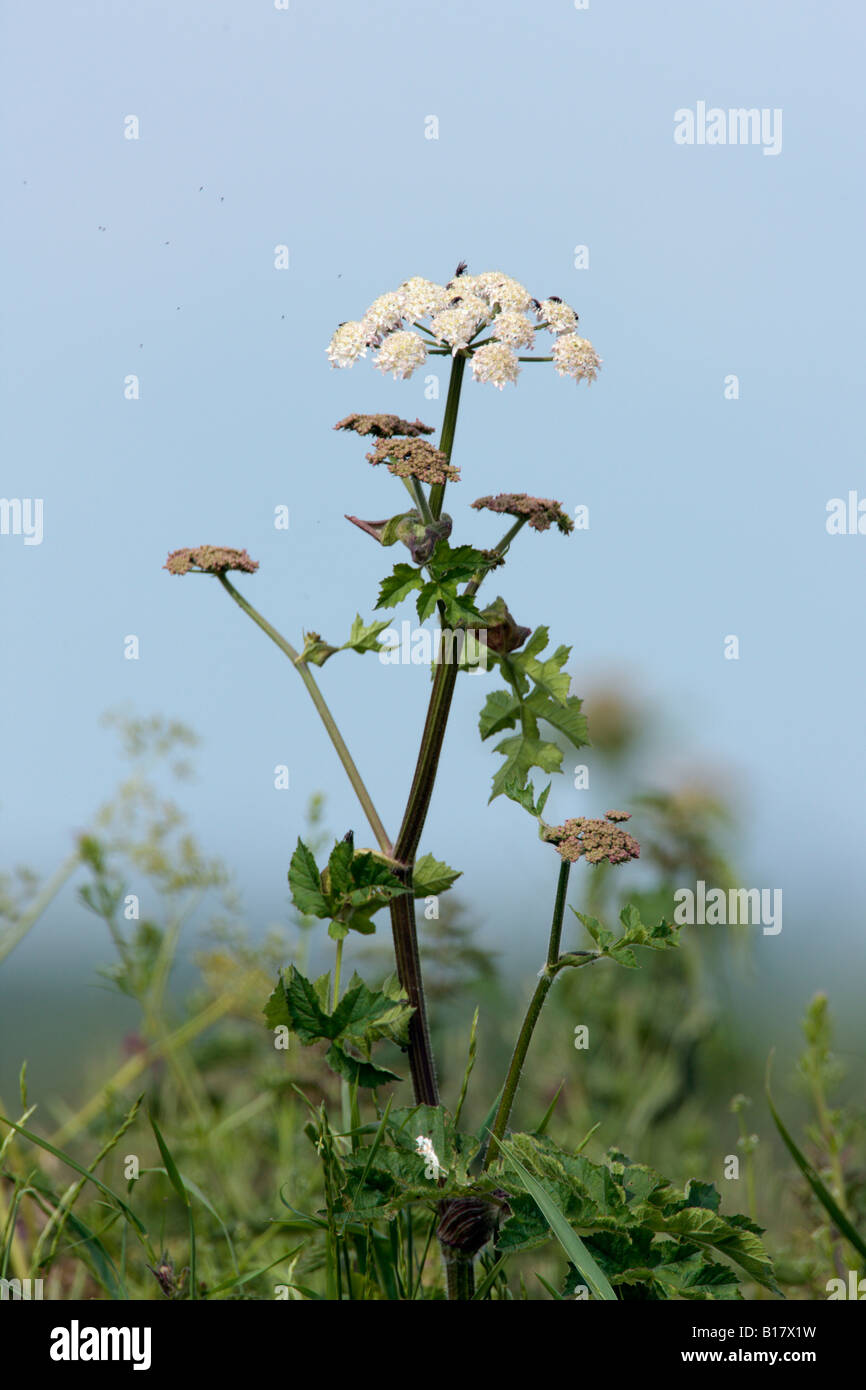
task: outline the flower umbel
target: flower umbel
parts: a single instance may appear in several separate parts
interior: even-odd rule
[[[374,450],[365,456],[373,464],[386,463],[390,472],[396,476],[406,478],[412,477],[429,484],[441,484],[459,479],[460,469],[450,465],[445,454],[423,439],[392,438],[379,440]]]
[[[532,497],[526,494],[508,494],[504,493],[493,496],[485,496],[474,501],[471,505],[474,509],[484,509],[517,517],[527,517],[530,527],[539,531],[544,531],[554,524],[566,535],[574,529],[574,522],[563,510],[559,502],[549,499]]]
[[[585,858],[588,863],[595,864],[606,861],[613,865],[640,857],[640,845],[630,834],[618,828],[616,823],[630,818],[630,813],[609,810],[604,819],[574,818],[557,827],[543,827],[541,834],[542,839],[554,845],[562,858],[570,862]]]
[[[479,347],[472,357],[472,370],[474,379],[481,382],[489,382],[501,390],[510,382],[516,382],[520,370],[517,356],[509,345],[503,342],[496,342]]]
[[[554,344],[552,353],[557,374],[572,376],[575,380],[586,379],[589,383],[596,378],[601,361],[590,342],[575,333],[563,333]]]
[[[429,354],[463,356],[473,359],[474,380],[489,383],[501,390],[507,383],[516,381],[522,361],[553,361],[558,375],[593,381],[602,362],[591,343],[577,334],[578,314],[558,296],[536,300],[521,283],[497,270],[469,276],[462,262],[457,274],[445,286],[415,275],[377,298],[361,320],[345,322],[338,327],[326,352],[333,367],[350,366],[371,347],[378,349],[373,365],[399,379],[408,379]],[[551,357],[516,356],[519,349],[532,349],[539,329],[554,335]],[[491,336],[473,345],[486,327]]]
[[[350,430],[361,436],[371,434],[379,438],[389,438],[396,436],[415,437],[434,433],[434,427],[425,425],[417,418],[412,423],[392,414],[356,414],[347,416],[332,427],[337,430]]]
[[[395,379],[408,379],[414,371],[426,359],[427,349],[419,335],[410,331],[397,331],[386,336],[373,363],[380,371],[392,373]]]
[[[196,548],[183,548],[170,553],[164,566],[172,574],[181,575],[191,572],[218,574],[230,571],[238,571],[252,573],[258,569],[258,563],[252,560],[245,549],[240,550],[223,547],[201,546]]]

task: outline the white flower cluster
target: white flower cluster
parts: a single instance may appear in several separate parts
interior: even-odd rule
[[[343,323],[337,329],[326,352],[333,367],[349,367],[370,348],[375,349],[374,366],[405,380],[425,361],[429,348],[450,349],[452,356],[462,351],[471,355],[474,379],[503,389],[508,382],[515,382],[520,370],[519,349],[533,349],[537,327],[556,336],[551,352],[557,374],[594,381],[601,361],[590,343],[576,334],[578,319],[575,310],[558,298],[536,301],[522,284],[496,270],[476,275],[458,274],[446,287],[420,277],[409,278],[398,289],[379,296],[360,320]],[[472,347],[481,330],[489,327],[491,335]],[[531,309],[535,312],[536,324],[527,315]]]

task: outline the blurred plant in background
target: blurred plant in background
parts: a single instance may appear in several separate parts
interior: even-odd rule
[[[46,1297],[189,1298],[192,1227],[198,1297],[326,1297],[328,1252],[315,1239],[324,1203],[320,1154],[336,1169],[351,1158],[351,1145],[324,1118],[344,1105],[341,1083],[316,1050],[290,1039],[285,1053],[262,1045],[261,1002],[279,964],[310,968],[313,920],[291,910],[286,925],[253,942],[246,933],[227,870],[202,853],[174,802],[157,791],[161,768],[186,777],[195,740],[189,730],[164,720],[114,720],[133,770],[78,843],[74,868],[82,901],[103,920],[115,957],[103,979],[137,1004],[140,1023],[118,1043],[114,1059],[91,1060],[73,1105],[34,1105],[22,1066],[18,1114],[6,1095],[0,1109],[33,1138],[5,1125],[0,1145],[0,1278],[43,1277]],[[838,1229],[811,1185],[775,1139],[766,1109],[742,1095],[729,1099],[749,1062],[748,1041],[726,1026],[725,997],[712,988],[714,935],[693,933],[681,949],[647,965],[651,988],[633,988],[630,972],[592,971],[590,990],[576,971],[554,993],[534,1046],[562,1059],[560,1081],[539,1081],[537,1069],[526,1070],[518,1099],[519,1115],[538,1134],[597,1153],[622,1134],[677,1180],[695,1172],[719,1177],[724,1154],[739,1154],[743,1170],[733,1200],[768,1228],[778,1283],[789,1298],[827,1298],[829,1281],[863,1269],[862,1254]],[[515,1019],[511,992],[453,895],[425,931],[431,994],[443,1003],[434,1034],[447,1095],[460,1089],[470,1036],[482,1030],[500,1046],[474,1065],[482,1094],[499,1084]],[[810,1112],[801,1151],[857,1232],[866,1230],[866,1124],[863,1113],[836,1100],[844,1069],[832,1053],[829,1002],[818,994],[807,1011],[798,1077]],[[667,792],[645,797],[653,816],[642,838],[653,873],[644,901],[685,870],[722,882],[724,809],[708,802],[698,816],[694,797]],[[433,1288],[413,1283],[405,1266],[406,1242],[419,1254],[432,1228],[405,1210],[395,1219],[404,1238],[396,1245],[367,1230],[354,1235],[371,1276],[348,1280],[356,1297],[423,1296]],[[562,1255],[538,1249],[510,1258],[518,1296],[542,1297],[562,1282]],[[22,871],[1,900],[6,942],[49,897],[34,876]],[[206,935],[192,988],[172,987],[181,941],[194,929]],[[331,841],[321,796],[309,803],[304,837],[316,853]],[[610,911],[615,878],[601,869],[591,878],[588,911]],[[570,1039],[579,1022],[601,1043],[589,1069]],[[485,1297],[509,1296],[495,1261],[485,1259]],[[150,910],[139,919],[125,917],[133,884]],[[637,754],[641,733],[621,750],[626,769]],[[463,1115],[475,1121],[471,1092]]]

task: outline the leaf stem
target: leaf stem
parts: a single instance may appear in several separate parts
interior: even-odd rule
[[[381,851],[390,858],[394,850],[374,805],[372,799],[325,700],[306,663],[301,662],[299,653],[234,587],[223,573],[217,575],[222,586],[244,612],[253,620],[290,660],[302,679],[317,710],[367,818]]]

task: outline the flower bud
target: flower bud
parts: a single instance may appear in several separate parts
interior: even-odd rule
[[[482,611],[480,616],[484,626],[480,634],[481,639],[491,651],[502,654],[511,652],[521,647],[531,634],[532,629],[517,625],[504,600],[499,596],[494,603]]]
[[[396,528],[397,538],[409,549],[413,562],[417,565],[425,564],[430,560],[439,540],[449,538],[452,528],[452,518],[446,514],[439,519],[426,524],[417,512],[409,512],[398,524]]]
[[[503,1215],[508,1214],[507,1193],[498,1189],[488,1201],[477,1198],[456,1198],[443,1204],[441,1217],[436,1234],[443,1245],[464,1255],[475,1256],[496,1233]]]

